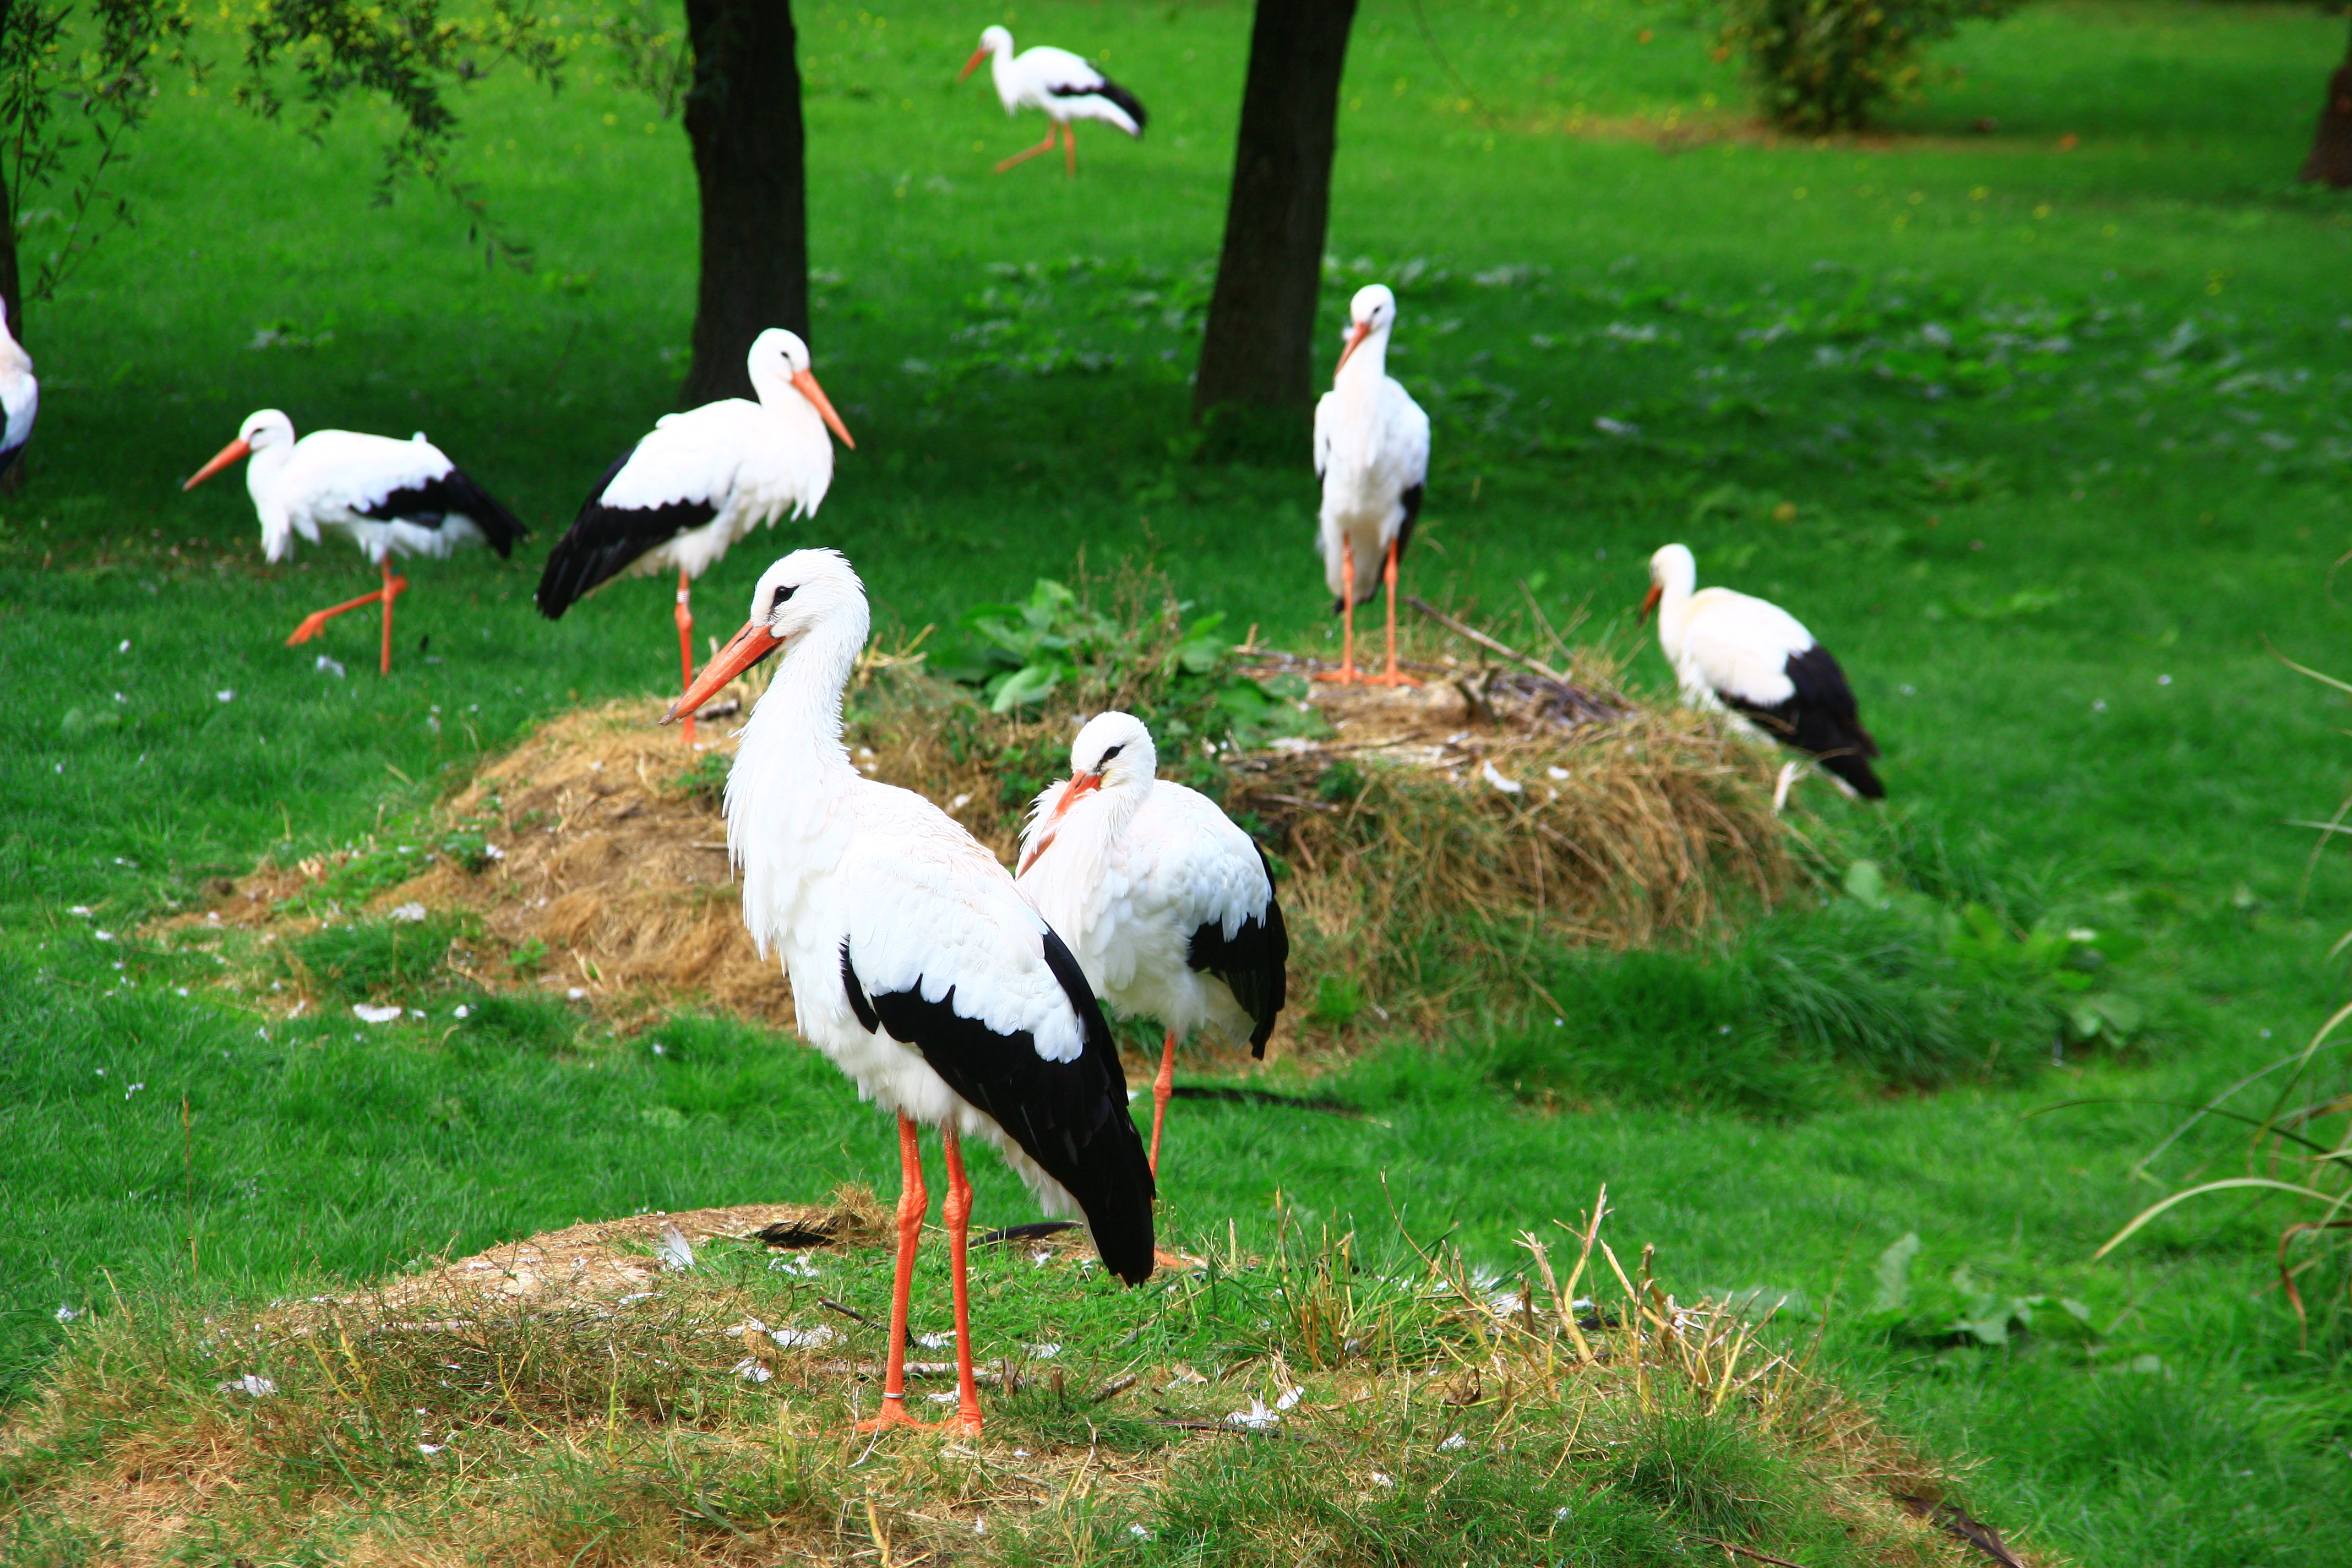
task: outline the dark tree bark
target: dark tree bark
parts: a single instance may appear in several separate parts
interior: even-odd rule
[[[2300,177],[2305,181],[2322,183],[2336,188],[2352,187],[2352,51],[2347,51],[2347,60],[2333,72],[2310,153]]]
[[[1289,422],[1309,417],[1313,403],[1312,347],[1327,226],[1339,88],[1356,0],[1257,0],[1225,231],[1194,390],[1195,417],[1233,407]]]
[[[781,326],[809,336],[803,121],[790,0],[685,0],[695,74],[683,115],[699,182],[700,269],[691,363],[680,396],[686,405],[752,394],[744,363],[751,342],[764,329]]]

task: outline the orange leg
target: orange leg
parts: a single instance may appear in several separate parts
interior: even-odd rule
[[[959,1134],[951,1121],[943,1128],[942,1142],[950,1188],[943,1205],[943,1217],[949,1230],[959,1378],[959,1411],[950,1425],[970,1436],[979,1436],[982,1424],[976,1389],[970,1325],[968,1279],[966,1269],[968,1221],[972,1205],[972,1194],[961,1157]]]
[[[1076,151],[1074,124],[1066,121],[1061,128],[1066,148],[1066,174],[1075,178],[1076,169]]]
[[[297,646],[320,635],[327,619],[370,604],[382,603],[385,605],[385,626],[382,664],[383,672],[388,674],[390,657],[390,609],[392,597],[407,587],[405,578],[393,575],[387,559],[383,564],[384,586],[340,605],[309,614],[286,641],[286,646]]]
[[[1371,679],[1374,682],[1393,688],[1402,685],[1423,685],[1423,681],[1401,672],[1398,667],[1396,654],[1396,594],[1398,576],[1399,543],[1393,539],[1389,545],[1384,573],[1387,600],[1386,642],[1386,663],[1383,674]]]
[[[1150,1165],[1156,1182],[1164,1119],[1167,1106],[1172,1095],[1173,1062],[1177,1034],[1171,1029],[1167,1032],[1160,1066],[1154,1082],[1153,1096],[1155,1108],[1153,1127],[1150,1151]]]
[[[1050,153],[1055,147],[1058,125],[1049,121],[1048,132],[1043,142],[1011,156],[997,164],[994,172],[1001,174],[1036,156]]]
[[[894,1283],[890,1336],[882,1406],[876,1418],[858,1423],[857,1431],[873,1432],[898,1426],[925,1426],[906,1412],[904,1388],[904,1367],[908,1331],[911,1277],[922,1221],[928,1207],[928,1194],[923,1183],[916,1122],[902,1114],[899,1119],[902,1188],[897,1209],[898,1241]]]
[[[694,663],[691,636],[693,622],[690,607],[690,582],[685,571],[680,568],[674,616],[679,635],[682,668],[683,689],[691,689],[694,677]],[[691,748],[695,741],[695,718],[691,711],[685,716],[683,727],[683,742]]]
[[[1342,590],[1343,610],[1343,656],[1340,668],[1337,673],[1318,672],[1315,679],[1345,684],[1354,683],[1358,678],[1353,662],[1352,641],[1352,620],[1355,599],[1354,590],[1355,577],[1351,539],[1343,534]]]

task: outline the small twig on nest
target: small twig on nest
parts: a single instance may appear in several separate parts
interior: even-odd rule
[[[1103,1403],[1128,1390],[1139,1381],[1139,1373],[1129,1372],[1113,1378],[1093,1395],[1092,1403]]]
[[[879,1327],[873,1321],[856,1310],[830,1299],[820,1299],[819,1305],[823,1308],[830,1310],[868,1327]]]
[[[1410,605],[1452,631],[1486,648],[1522,664],[1547,679],[1563,684],[1569,683],[1567,677],[1534,657],[1521,652],[1435,608],[1416,594],[1406,599]]]

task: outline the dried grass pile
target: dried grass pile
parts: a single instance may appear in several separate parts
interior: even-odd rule
[[[1339,1044],[1358,1009],[1432,1032],[1476,1007],[1510,1012],[1543,999],[1515,955],[1534,940],[1622,947],[1704,931],[1783,897],[1798,875],[1770,797],[1775,761],[1706,717],[1633,700],[1606,661],[1587,655],[1563,675],[1490,663],[1467,641],[1423,634],[1414,662],[1427,684],[1398,690],[1309,681],[1316,661],[1244,645],[1204,679],[1184,674],[1181,657],[1201,638],[1173,600],[1098,624],[1139,626],[1124,654],[1087,665],[1041,703],[1001,714],[924,668],[920,653],[869,653],[850,696],[848,739],[862,771],[933,798],[1010,863],[1024,808],[1067,764],[1066,746],[1081,716],[1116,705],[1143,713],[1163,738],[1163,772],[1217,796],[1271,851],[1293,934],[1293,997],[1277,1049]],[[789,990],[776,965],[760,961],[742,929],[719,801],[735,743],[725,722],[758,699],[764,668],[724,695],[689,752],[650,700],[619,701],[560,716],[484,768],[404,846],[382,843],[255,872],[209,910],[171,923],[256,927],[282,939],[291,1004],[333,989],[302,965],[303,939],[337,921],[424,914],[457,920],[446,963],[472,984],[572,995],[627,1024],[680,1005],[719,1007],[789,1027]]]
[[[980,1438],[856,1433],[879,1376],[892,1253],[870,1198],[620,1219],[531,1237],[363,1289],[269,1304],[126,1297],[77,1326],[1,1441],[0,1538],[15,1562],[510,1563],[515,1568],[881,1562],[1676,1562],[1697,1559],[1934,1568],[2027,1561],[1958,1504],[1955,1479],[1806,1368],[1806,1342],[1750,1305],[1675,1300],[1642,1254],[1621,1262],[1601,1235],[1606,1192],[1590,1217],[1536,1238],[1517,1279],[1474,1272],[1453,1248],[1282,1225],[1262,1254],[1207,1235],[1145,1295],[1107,1282],[1083,1247],[979,1247],[972,1267],[989,1310],[974,1322],[988,1426]],[[938,1322],[944,1292],[919,1275],[917,1329]],[[926,1392],[948,1380],[947,1363],[910,1366]],[[780,1215],[786,1251],[757,1238]]]

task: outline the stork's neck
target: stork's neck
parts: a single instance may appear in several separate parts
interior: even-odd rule
[[[1676,573],[1661,584],[1662,592],[1657,608],[1658,630],[1662,647],[1671,660],[1678,658],[1695,591],[1695,581]]]
[[[991,60],[992,79],[1008,114],[1018,107],[1021,96],[1020,85],[1013,68],[1014,48],[1009,44],[992,53]]]
[[[1384,327],[1371,332],[1349,353],[1335,376],[1335,387],[1344,398],[1352,401],[1373,396],[1387,377],[1385,362],[1391,329]]]
[[[291,442],[262,447],[252,452],[246,463],[246,482],[262,527],[266,558],[272,562],[281,560],[291,547],[291,522],[283,497],[284,474],[294,455]]]
[[[842,696],[864,641],[864,627],[838,624],[814,628],[781,655],[782,664],[746,725],[730,785],[730,818],[736,816],[736,778],[756,780],[769,802],[782,804],[812,786],[833,790],[857,777],[843,742]]]

